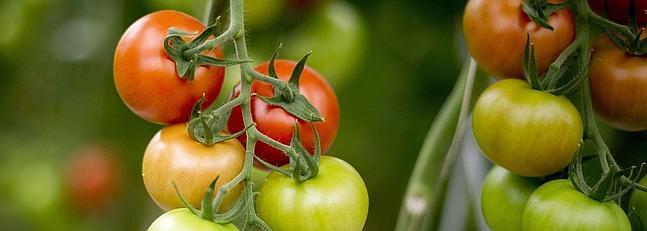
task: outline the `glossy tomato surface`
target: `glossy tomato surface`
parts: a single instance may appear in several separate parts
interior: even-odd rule
[[[468,48],[472,56],[484,70],[500,78],[523,78],[522,64],[524,51],[528,35],[535,46],[537,66],[537,71],[541,73],[545,72],[549,66],[574,39],[575,35],[575,26],[570,10],[564,9],[556,12],[548,18],[548,23],[553,27],[554,31],[543,28],[531,20],[522,10],[522,0],[470,0],[465,10],[463,20],[463,31]]]
[[[494,166],[489,172],[484,180],[481,197],[482,213],[489,228],[494,231],[522,230],[522,214],[528,199],[533,192],[541,185],[539,180],[535,179],[518,176],[499,166]]]
[[[206,220],[194,214],[188,208],[179,208],[166,212],[155,220],[148,229],[148,231],[237,231],[239,230],[234,224],[225,224],[227,225],[218,224],[212,221]]]
[[[211,182],[219,175],[216,188],[230,181],[242,171],[244,160],[244,148],[235,138],[210,146],[206,146],[191,139],[187,133],[185,124],[178,124],[164,128],[153,137],[146,149],[143,160],[142,173],[145,186],[149,194],[159,207],[165,210],[184,207],[173,186],[174,182],[181,193],[193,207],[200,208],[200,203]],[[238,185],[225,197],[222,208],[227,209],[238,197],[242,190],[242,185]]]
[[[320,113],[325,121],[314,123],[320,138],[322,154],[326,152],[331,146],[338,131],[340,114],[338,101],[333,89],[327,82],[324,77],[312,69],[306,66],[300,77],[299,90]],[[251,113],[259,131],[268,136],[284,144],[290,144],[294,125],[298,123],[302,144],[312,154],[314,150],[314,132],[309,122],[300,120],[279,107],[269,105],[254,95],[251,100]],[[255,154],[266,161],[277,166],[281,166],[289,163],[289,158],[282,152],[262,142],[257,142]],[[279,79],[288,80],[296,64],[295,62],[286,60],[275,60],[275,68]],[[241,107],[236,107],[232,112],[228,125],[230,132],[244,130]],[[273,87],[269,84],[256,81],[252,85],[252,92],[262,96],[273,97]],[[255,70],[264,74],[268,73],[268,62],[258,65]],[[239,140],[245,144],[246,136],[240,136]],[[238,95],[238,86],[234,95]]]
[[[604,16],[615,22],[622,24],[628,24],[630,19],[630,13],[632,0],[589,0],[590,7],[598,14]],[[641,0],[635,0],[636,6],[635,11],[637,22],[639,26],[645,26],[645,23],[647,23],[647,1]]]
[[[580,192],[573,186],[569,180],[562,179],[549,182],[538,188],[529,198],[523,213],[523,231],[570,231],[589,230],[612,231],[627,231],[631,230],[631,226],[627,217],[621,208],[614,202],[599,202],[588,197]]]
[[[556,96],[545,92],[534,90],[524,81],[516,79],[506,79],[489,86],[478,99],[473,112],[473,131],[476,142],[488,159],[518,175],[535,177],[548,175],[556,172],[567,166],[570,162],[581,141],[583,129],[579,113],[570,101],[565,96]]]
[[[305,230],[314,231],[361,231],[367,218],[369,202],[367,189],[361,177],[353,167],[344,161],[334,157],[322,156],[320,163],[319,174],[314,178],[298,184],[293,178],[274,171],[268,176],[257,197],[256,206],[259,215],[273,230],[288,231],[301,231]]]
[[[204,30],[202,23],[193,17],[176,11],[164,10],[149,14],[139,19],[128,28],[121,38],[116,48],[114,60],[114,79],[117,90],[123,101],[131,110],[140,117],[154,123],[163,124],[173,124],[187,121],[193,105],[205,94],[205,107],[211,103],[219,94],[224,78],[224,67],[208,67],[204,66],[196,68],[195,80],[188,80],[180,79],[176,71],[175,63],[165,52],[163,48],[164,39],[167,35],[169,28],[173,28],[192,33],[198,33]],[[205,54],[214,57],[222,57],[222,52],[216,49]]]
[[[634,56],[626,53],[615,45],[611,40],[606,37],[601,37],[595,44],[591,61],[590,74],[590,82],[591,92],[594,108],[599,115],[611,126],[620,129],[628,131],[638,131],[647,130],[647,57]]]

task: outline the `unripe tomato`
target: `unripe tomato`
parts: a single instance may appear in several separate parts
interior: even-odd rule
[[[634,190],[630,197],[628,214],[634,230],[639,231],[647,231],[647,193],[639,190]],[[647,185],[647,177],[643,177],[638,184],[644,185],[643,186]]]
[[[606,15],[611,20],[617,23],[626,25],[629,23],[630,11],[631,4],[632,0],[588,0],[590,6],[597,14],[602,15]],[[647,22],[647,1],[641,0],[636,0],[636,10],[637,24],[644,27]]]
[[[173,28],[192,33],[199,33],[205,29],[201,22],[190,16],[176,11],[166,10],[152,13],[140,18],[128,28],[120,40],[115,51],[114,64],[114,79],[117,90],[123,101],[133,112],[142,118],[154,123],[163,124],[170,124],[188,121],[192,106],[205,94],[205,107],[211,103],[219,94],[224,78],[224,67],[203,66],[196,68],[194,80],[180,79],[176,71],[176,64],[165,52],[163,46],[164,39],[167,35],[169,28]],[[205,54],[214,57],[222,57],[222,53],[218,48]]]
[[[621,208],[613,201],[603,203],[592,199],[581,193],[573,186],[569,180],[563,179],[548,182],[537,189],[529,198],[523,213],[523,231],[577,231],[582,230],[627,231],[631,230],[631,226],[627,217]]]
[[[191,139],[187,133],[187,125],[185,123],[165,127],[155,135],[147,146],[143,159],[142,174],[145,186],[149,194],[159,207],[165,210],[184,207],[173,185],[175,183],[183,197],[195,208],[200,208],[200,203],[211,182],[219,175],[216,187],[220,187],[230,181],[239,174],[243,167],[245,154],[243,146],[235,139],[228,140],[211,146],[206,146]],[[227,194],[221,208],[228,209],[239,196],[242,190],[241,184]]]
[[[340,1],[332,1],[319,9],[311,16],[306,19],[301,25],[294,30],[285,45],[286,54],[290,56],[298,57],[310,51],[313,52],[308,61],[308,65],[316,69],[326,76],[333,86],[342,86],[349,79],[352,72],[360,62],[366,47],[366,38],[368,33],[363,17],[354,6],[349,3]]]
[[[95,212],[98,210],[105,209],[114,200],[120,188],[122,172],[121,166],[111,150],[107,146],[93,145],[81,149],[76,152],[72,158],[67,170],[66,179],[67,190],[70,195],[70,199],[74,206],[82,212]]]
[[[319,134],[322,154],[326,152],[331,146],[338,131],[340,115],[338,101],[333,89],[327,82],[325,78],[314,70],[306,66],[301,74],[299,90],[323,116],[324,121],[313,123]],[[251,113],[259,131],[264,134],[284,144],[290,144],[294,127],[297,123],[300,133],[300,137],[303,145],[310,153],[314,153],[314,132],[309,122],[303,121],[292,115],[280,107],[269,105],[254,95],[251,100]],[[289,163],[289,158],[282,152],[262,142],[256,142],[255,154],[265,161],[276,166],[281,166]],[[286,60],[275,60],[275,68],[279,79],[288,80],[296,64],[295,62]],[[240,107],[235,107],[228,122],[229,131],[239,131],[245,128]],[[256,81],[251,86],[252,93],[267,97],[274,96],[272,85]],[[257,66],[255,70],[264,74],[268,73],[269,62],[266,62]],[[241,142],[246,143],[246,135],[238,137]],[[237,87],[233,95],[239,95],[239,87]]]
[[[299,183],[292,178],[277,172],[273,172],[268,176],[257,197],[256,206],[258,214],[273,230],[282,231],[337,231],[341,230],[348,231],[361,231],[368,215],[368,195],[366,187],[361,177],[353,167],[344,161],[334,157],[324,156],[320,159],[319,173],[315,178]]]
[[[532,89],[526,82],[516,79],[506,79],[489,86],[482,94],[476,103],[473,114],[473,131],[476,142],[488,159],[518,175],[535,177],[548,175],[557,172],[569,164],[581,141],[583,130],[583,126],[579,113],[570,101],[565,96],[557,96],[544,92]]]
[[[556,12],[548,18],[548,23],[553,27],[554,31],[543,28],[530,19],[522,10],[522,0],[470,0],[467,4],[464,14],[463,23],[463,31],[468,48],[472,56],[484,70],[500,78],[523,78],[522,64],[528,35],[530,36],[530,40],[535,46],[535,53],[537,64],[537,71],[541,73],[545,72],[549,66],[574,39],[575,35],[575,25],[569,9],[563,9]],[[562,1],[556,0],[550,0],[554,3]]]
[[[234,224],[227,224],[225,225],[216,223],[212,221],[206,220],[194,214],[188,208],[179,208],[166,212],[155,220],[148,229],[148,231],[237,231],[239,230]]]
[[[593,105],[597,113],[611,126],[620,129],[628,131],[638,131],[647,130],[647,57],[629,55],[617,46],[609,39],[603,35],[595,44],[590,66],[590,83]]]
[[[541,184],[538,180],[515,175],[500,166],[494,166],[489,172],[484,180],[481,197],[482,213],[489,228],[493,231],[501,231],[522,230],[522,214],[527,201],[530,196]]]

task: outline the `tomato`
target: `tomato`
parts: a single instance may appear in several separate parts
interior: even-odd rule
[[[647,130],[647,95],[647,57],[629,55],[619,48],[609,39],[604,35],[595,43],[594,50],[591,61],[590,74],[590,83],[593,105],[597,113],[611,126],[620,129],[630,131],[638,131]]]
[[[543,28],[530,19],[522,10],[522,0],[509,0],[505,1],[495,0],[470,0],[467,4],[464,14],[463,23],[463,30],[467,46],[472,56],[484,70],[501,78],[523,78],[522,62],[528,33],[531,41],[535,46],[537,66],[537,71],[541,73],[545,72],[549,66],[574,39],[575,35],[575,25],[569,9],[562,9],[549,16],[548,23],[553,27],[554,31]]]
[[[299,90],[321,114],[324,118],[324,122],[318,122],[314,124],[319,134],[322,154],[326,152],[331,146],[338,131],[340,115],[338,102],[334,91],[326,81],[324,77],[306,65],[300,77]],[[300,120],[279,107],[269,105],[256,96],[251,98],[251,113],[259,131],[264,134],[284,144],[290,144],[294,125],[298,124],[302,144],[310,153],[314,153],[314,132],[309,122]],[[280,166],[289,163],[289,158],[281,151],[261,142],[257,142],[255,154],[264,160],[276,166]],[[296,64],[295,62],[286,60],[275,60],[275,68],[279,79],[288,80]],[[244,129],[241,107],[235,107],[227,124],[230,131],[239,131]],[[262,96],[273,97],[273,89],[271,85],[263,82],[253,82],[252,87],[252,92]],[[255,70],[267,75],[269,63],[267,62],[256,66]],[[239,136],[239,141],[246,143],[246,136]],[[233,95],[238,95],[238,87]]]
[[[351,73],[360,62],[365,50],[367,31],[364,20],[356,9],[350,4],[346,2],[336,1],[332,1],[317,11],[292,32],[287,42],[285,42],[285,53],[290,57],[300,57],[310,51],[313,52],[308,61],[308,65],[320,71],[323,75],[327,76],[334,86],[341,86],[345,81],[349,79]]]
[[[632,0],[589,0],[590,7],[597,13],[600,15],[606,15],[611,20],[618,23],[627,25],[629,23],[630,9]],[[636,8],[637,24],[644,26],[647,21],[647,1],[637,0],[636,3]]]
[[[473,123],[474,137],[482,152],[492,161],[516,174],[524,176],[545,176],[556,172],[569,164],[581,141],[583,131],[582,122],[578,112],[571,102],[565,96],[556,96],[545,92],[534,90],[524,81],[516,79],[506,79],[489,86],[482,94],[476,103],[473,114]]]
[[[188,208],[179,208],[166,212],[155,220],[148,229],[148,231],[198,231],[196,230],[205,231],[237,231],[239,230],[234,224],[227,224],[225,225],[216,223],[212,221],[206,220],[194,214]]]
[[[104,209],[114,201],[121,185],[121,179],[122,171],[120,163],[108,147],[99,145],[93,145],[80,149],[74,153],[70,162],[69,161],[66,177],[66,183],[70,199],[75,208],[83,212],[94,212],[98,210]]]
[[[630,220],[634,229],[632,230],[640,230],[644,231],[647,230],[647,193],[638,190],[634,190],[630,196],[629,207],[629,214]],[[647,185],[647,177],[643,177],[640,181],[639,184],[643,185]]]
[[[186,14],[175,11],[166,10],[152,13],[140,18],[128,28],[120,40],[117,46],[114,59],[114,79],[117,90],[123,101],[135,114],[151,122],[162,124],[171,124],[187,121],[194,103],[205,93],[205,107],[211,103],[219,93],[223,82],[224,74],[224,68],[220,67],[203,66],[196,69],[195,80],[186,80],[178,78],[175,63],[165,52],[163,48],[163,42],[170,28],[174,28],[188,32],[198,33],[204,30],[204,26],[196,19]],[[218,48],[206,54],[213,57],[222,57],[222,53]]]
[[[631,230],[631,226],[627,217],[619,206],[613,202],[599,202],[588,197],[580,192],[573,186],[569,180],[563,179],[559,179],[547,183],[538,188],[529,198],[523,213],[523,231],[546,231],[603,230],[611,230],[616,231]]]
[[[487,175],[483,183],[481,198],[482,212],[486,222],[491,230],[496,231],[517,230],[521,230],[522,224],[522,213],[525,207],[527,201],[531,194],[541,185],[539,181],[535,179],[518,176],[511,173],[505,169],[499,166],[494,166]]]
[[[335,231],[339,230],[354,231],[362,230],[368,213],[368,195],[366,187],[361,177],[353,167],[342,160],[333,157],[323,156],[320,161],[319,173],[316,177],[298,184],[293,178],[277,172],[271,173],[262,187],[257,197],[256,206],[258,214],[273,230],[290,231],[300,231],[304,230],[317,231]]]
[[[210,146],[206,146],[191,139],[186,131],[187,127],[184,123],[165,127],[153,137],[146,149],[143,160],[142,173],[145,186],[149,194],[159,207],[165,210],[184,207],[173,186],[174,182],[183,196],[194,208],[200,208],[200,203],[211,182],[218,176],[217,187],[231,181],[243,168],[245,153],[243,146],[237,140],[233,139]],[[229,208],[242,192],[242,185],[238,185],[225,197],[222,208]]]

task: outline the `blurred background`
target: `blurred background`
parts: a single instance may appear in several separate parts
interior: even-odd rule
[[[145,147],[161,126],[148,123],[131,113],[121,101],[114,87],[112,76],[113,53],[118,40],[127,27],[139,17],[158,9],[176,9],[203,19],[206,0],[0,0],[0,98],[0,230],[144,230],[161,212],[148,196],[141,179],[141,161]],[[334,87],[340,100],[342,115],[340,130],[330,153],[351,163],[365,179],[370,195],[370,211],[365,230],[393,230],[408,180],[423,139],[439,108],[451,89],[465,56],[460,26],[461,14],[465,1],[307,0],[246,0],[251,57],[259,62],[267,59],[281,41],[284,47],[281,58],[298,59],[309,50],[314,51],[308,64],[325,75]],[[645,159],[647,133],[622,133],[606,128],[605,133],[614,151],[628,160]],[[227,95],[230,87],[225,85],[222,95]],[[229,86],[235,78],[228,78]]]

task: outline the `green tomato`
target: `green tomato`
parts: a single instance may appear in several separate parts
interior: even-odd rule
[[[531,196],[528,201],[524,210],[522,219],[524,231],[577,231],[581,230],[618,231],[631,230],[630,222],[625,214],[617,204],[613,202],[600,202],[592,199],[583,194],[576,189],[569,180],[563,179],[559,179],[547,183],[538,188]]]
[[[225,225],[216,223],[212,221],[206,220],[194,214],[188,208],[177,208],[179,209],[174,209],[167,212],[162,215],[155,220],[148,229],[148,231],[194,231],[198,230],[203,231],[236,231],[240,230],[233,224],[227,224]]]
[[[483,216],[490,229],[494,231],[521,230],[522,224],[522,213],[525,207],[527,201],[530,196],[541,184],[538,180],[515,175],[500,166],[494,166],[489,172],[486,177],[483,184],[481,199]]]
[[[299,183],[290,177],[274,171],[268,176],[257,197],[256,207],[259,215],[273,230],[280,231],[336,231],[340,230],[351,231],[358,231],[363,229],[368,213],[368,195],[366,187],[361,177],[353,167],[342,160],[328,156],[322,156],[320,161],[319,172],[315,178]]]
[[[638,190],[634,190],[631,195],[629,203],[629,217],[631,221],[633,230],[638,230],[647,231],[647,193]],[[644,177],[640,180],[639,184],[643,185],[647,185],[647,177]]]
[[[473,123],[474,137],[481,150],[490,160],[516,174],[524,176],[535,177],[550,175],[566,167],[579,147],[583,132],[583,125],[578,111],[566,97],[553,95],[545,92],[532,89],[525,81],[514,79],[506,79],[493,84],[484,91],[476,103],[473,114]]]
[[[306,21],[293,31],[291,37],[283,44],[288,57],[301,57],[311,51],[313,52],[308,61],[308,65],[320,71],[335,86],[341,86],[347,78],[358,64],[362,57],[365,47],[367,33],[365,24],[363,19],[354,7],[348,3],[339,1],[333,1],[323,7]]]

